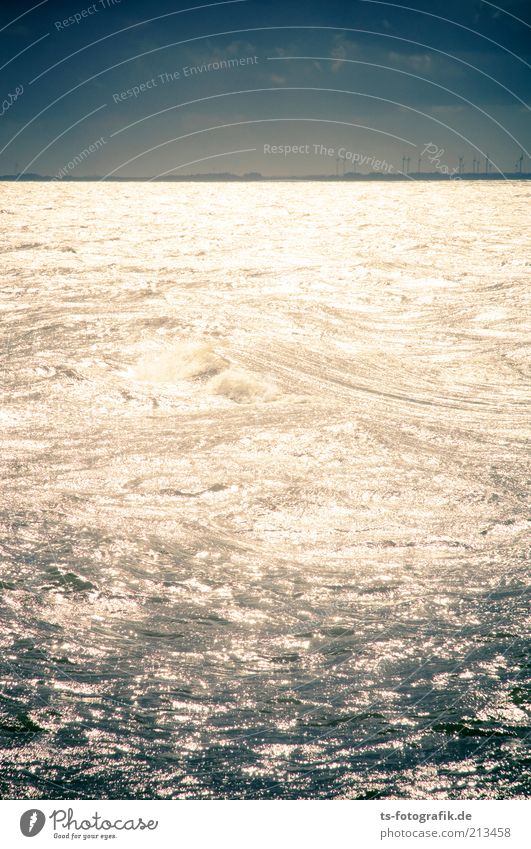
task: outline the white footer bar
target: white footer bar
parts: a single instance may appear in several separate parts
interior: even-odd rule
[[[36,848],[86,846],[126,848],[133,847],[216,849],[357,849],[409,847],[441,849],[448,847],[501,847],[517,849],[530,845],[530,802],[508,800],[482,801],[305,801],[198,801],[192,800],[160,801],[33,801],[0,801],[0,844],[8,849],[24,846]]]

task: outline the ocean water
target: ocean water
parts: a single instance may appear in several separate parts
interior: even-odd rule
[[[2,348],[1,469],[0,795],[4,798],[524,798],[529,757],[528,552],[528,339],[531,224],[529,183],[285,184],[3,184],[0,199]]]

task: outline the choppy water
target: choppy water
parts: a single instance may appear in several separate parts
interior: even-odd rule
[[[529,184],[4,184],[1,188],[3,365],[6,393],[2,409],[0,740],[2,748],[1,794],[5,797],[380,798],[516,798],[524,796],[528,697],[526,496],[528,491],[526,341],[530,264]]]

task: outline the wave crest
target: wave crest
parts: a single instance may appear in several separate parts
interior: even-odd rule
[[[215,374],[226,368],[228,362],[215,352],[211,345],[207,343],[176,343],[169,348],[154,355],[150,354],[142,357],[135,369],[135,377],[140,380],[157,383],[164,382],[170,383],[180,379],[187,379]]]
[[[238,403],[243,403],[256,400],[271,401],[278,397],[279,391],[275,384],[269,381],[262,379],[251,373],[241,369],[230,367],[211,379],[208,384],[208,388],[213,394],[222,395]]]

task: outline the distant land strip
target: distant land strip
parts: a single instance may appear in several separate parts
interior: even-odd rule
[[[330,181],[334,182],[399,181],[472,181],[531,180],[531,173],[511,172],[445,174],[438,172],[414,172],[374,173],[362,174],[353,172],[342,175],[284,175],[265,176],[257,172],[252,172],[241,175],[227,173],[199,173],[191,175],[139,176],[74,176],[68,175],[60,178],[32,173],[26,173],[19,175],[0,175],[0,181],[43,181],[66,182],[92,182],[96,181],[115,182],[210,182],[214,181],[229,182],[288,181]]]

